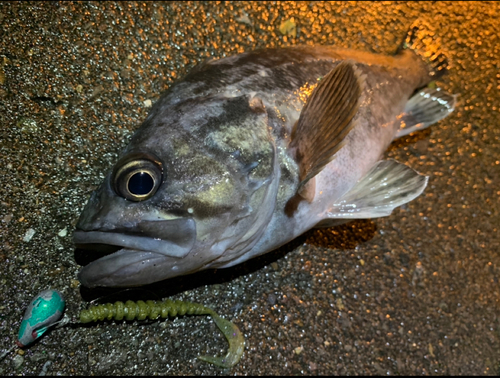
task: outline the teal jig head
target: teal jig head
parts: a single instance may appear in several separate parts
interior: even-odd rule
[[[49,327],[53,325],[62,317],[65,306],[65,302],[60,292],[53,290],[45,290],[37,295],[32,301],[26,310],[20,327],[17,343],[18,347],[24,347],[32,343],[46,332]]]

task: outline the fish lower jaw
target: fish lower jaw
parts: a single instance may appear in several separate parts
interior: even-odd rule
[[[130,287],[144,285],[177,275],[183,272],[177,273],[179,264],[190,252],[194,243],[180,243],[143,236],[129,235],[115,232],[87,231],[76,230],[72,238],[76,246],[75,257],[77,263],[84,266],[78,276],[81,283],[87,287],[101,286],[106,287]]]
[[[192,243],[178,243],[142,236],[126,235],[117,233],[97,231],[83,231],[79,230],[74,233],[74,242],[77,248],[75,252],[75,258],[78,264],[84,265],[77,277],[83,285],[89,288],[100,287],[133,287],[145,285],[182,275],[191,273],[203,268],[211,259],[202,253],[195,253]]]
[[[122,248],[118,251],[99,258],[84,266],[79,272],[78,277],[83,286],[91,288],[99,286],[102,287],[132,287],[145,285],[178,275],[177,271],[179,262],[183,259],[178,259],[165,256],[159,253]]]

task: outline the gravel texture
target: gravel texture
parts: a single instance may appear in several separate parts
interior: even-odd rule
[[[173,280],[148,288],[148,294],[203,303],[235,322],[246,336],[246,350],[240,363],[229,371],[198,361],[197,354],[222,354],[228,346],[212,321],[205,317],[184,317],[165,322],[114,322],[52,330],[22,354],[13,352],[0,362],[1,375],[63,374],[67,375],[296,374],[348,375],[425,374],[500,375],[499,233],[500,161],[500,2],[433,3],[270,3],[0,2],[0,236],[0,351],[13,346],[24,311],[33,296],[48,287],[63,291],[71,315],[92,299],[109,293],[81,289],[76,278],[80,266],[75,262],[71,234],[90,192],[98,185],[135,129],[147,115],[148,108],[170,84],[208,56],[221,57],[257,48],[309,44],[327,44],[392,55],[417,17],[434,24],[454,67],[438,84],[447,91],[460,94],[460,103],[450,116],[431,128],[394,142],[386,154],[431,177],[424,195],[385,218],[353,222],[336,228],[310,232],[273,253],[233,269],[205,272],[186,279]]]

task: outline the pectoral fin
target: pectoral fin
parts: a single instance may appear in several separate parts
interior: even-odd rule
[[[380,161],[347,193],[335,204],[327,211],[326,218],[335,219],[360,219],[381,217],[390,215],[393,209],[406,203],[409,202],[421,194],[427,185],[428,177],[421,175],[409,167],[393,160],[387,160],[385,161]]]
[[[364,79],[352,61],[343,61],[325,76],[319,83],[309,98],[301,113],[298,121],[292,133],[292,139],[290,143],[290,149],[299,166],[299,194],[304,185],[313,177],[319,173],[333,158],[336,152],[343,146],[346,136],[354,125],[352,121],[359,107]]]

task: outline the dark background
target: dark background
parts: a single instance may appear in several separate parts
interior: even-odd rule
[[[210,318],[187,317],[165,322],[106,323],[84,327],[68,327],[49,332],[22,355],[12,353],[0,362],[0,374],[28,374],[175,374],[353,374],[499,374],[500,326],[499,286],[500,108],[500,4],[495,2],[433,3],[227,3],[0,2],[0,350],[13,346],[24,310],[34,295],[47,288],[61,289],[67,299],[68,315],[74,314],[90,300],[108,293],[80,291],[70,234],[88,197],[114,163],[119,152],[148,112],[148,108],[170,84],[208,56],[221,57],[257,48],[307,44],[327,44],[392,55],[417,17],[434,25],[453,66],[438,84],[447,91],[461,95],[456,111],[432,128],[394,142],[386,154],[431,177],[423,195],[386,218],[354,222],[341,227],[311,232],[267,256],[231,270],[210,271],[150,288],[147,294],[201,302],[236,323],[245,335],[246,349],[240,364],[227,371],[196,360],[197,354],[223,354],[228,346]],[[278,29],[283,22],[293,18],[297,35],[285,37]]]

